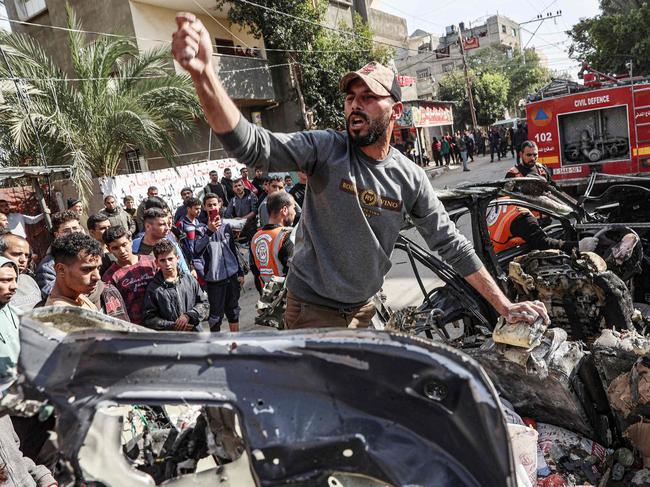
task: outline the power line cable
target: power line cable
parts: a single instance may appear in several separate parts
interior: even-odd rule
[[[166,40],[121,34],[92,31],[80,29],[74,29],[65,27],[49,25],[17,20],[6,17],[0,15],[0,21],[4,20],[12,23],[29,26],[71,32],[88,34],[107,37],[132,39],[165,44],[171,44],[171,40]],[[362,52],[368,51],[365,49],[326,50],[306,49],[288,49],[266,48],[263,50],[271,52],[316,52],[331,53]],[[211,44],[215,48],[233,48],[233,45]],[[227,56],[229,55],[215,52],[216,56]],[[230,33],[234,35],[231,31],[227,31]]]

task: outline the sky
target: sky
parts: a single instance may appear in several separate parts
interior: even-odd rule
[[[467,27],[484,23],[486,17],[497,14],[504,15],[520,23],[535,19],[538,13],[544,15],[548,12],[562,11],[561,17],[543,22],[541,26],[537,23],[531,23],[521,27],[523,46],[533,47],[547,56],[549,68],[554,70],[571,73],[575,78],[580,63],[568,58],[569,37],[564,33],[581,19],[595,16],[599,13],[598,0],[543,0],[539,2],[532,0],[433,0],[374,0],[372,7],[406,18],[409,34],[417,29],[443,36],[445,27],[463,21]],[[534,37],[532,33],[539,27]]]

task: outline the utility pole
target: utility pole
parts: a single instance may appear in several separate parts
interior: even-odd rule
[[[558,10],[554,15],[552,12],[547,12],[546,15],[538,14],[535,19],[524,22],[518,24],[519,30],[519,47],[520,53],[522,57],[522,64],[525,64],[525,57],[524,50],[532,40],[541,26],[544,21],[557,18],[562,15],[562,11]],[[540,23],[532,34],[526,45],[522,47],[521,38],[521,26],[536,22]]]
[[[472,84],[468,72],[468,70],[463,42],[464,42],[463,35],[462,31],[459,25],[458,36],[459,37],[458,41],[463,64],[464,75],[466,83],[466,87],[468,98],[473,127],[475,130],[478,126],[477,119],[473,98]]]

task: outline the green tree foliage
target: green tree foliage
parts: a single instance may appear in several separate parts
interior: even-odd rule
[[[135,42],[130,39],[99,37],[89,43],[83,33],[69,32],[68,39],[75,79],[70,79],[49,57],[41,46],[32,37],[15,34],[0,34],[0,42],[16,77],[20,78],[21,91],[28,95],[26,111],[13,81],[0,81],[0,124],[5,128],[0,139],[10,160],[28,153],[34,163],[40,162],[34,128],[39,133],[49,163],[53,165],[72,165],[72,178],[83,197],[87,194],[91,176],[115,176],[123,151],[133,147],[159,152],[172,163],[176,152],[174,140],[176,135],[190,136],[194,133],[196,120],[202,112],[189,77],[171,73],[169,48],[140,53]],[[68,5],[68,28],[83,29]],[[6,78],[11,75],[5,63],[0,61],[0,77]]]
[[[519,102],[528,94],[534,92],[546,84],[551,78],[551,72],[540,64],[539,56],[533,49],[526,49],[523,54],[516,51],[510,58],[506,53],[494,46],[490,46],[480,49],[474,56],[468,56],[468,65],[474,72],[476,76],[481,76],[485,73],[500,73],[506,76],[509,82],[509,88],[507,94],[507,106],[511,114],[516,113]]]
[[[602,0],[601,5],[602,14],[592,18],[584,19],[577,23],[568,33],[572,41],[569,51],[570,57],[589,63],[591,67],[602,72],[617,73],[628,73],[626,63],[631,59],[633,63],[634,74],[646,75],[650,73],[650,38],[647,33],[646,26],[650,24],[650,6],[647,2]]]
[[[532,50],[525,50],[524,54],[516,53],[510,57],[503,50],[491,46],[480,49],[472,55],[467,56],[469,75],[473,85],[474,103],[479,125],[488,125],[502,118],[507,110],[511,114],[517,114],[520,100],[524,99],[527,94],[535,91],[547,83],[551,77],[550,71],[542,66],[536,52]],[[440,84],[438,98],[445,100],[460,101],[455,109],[457,121],[463,125],[471,125],[471,119],[464,75],[462,69],[456,69],[443,78]]]
[[[313,113],[314,126],[324,128],[338,128],[343,126],[342,98],[338,90],[338,83],[341,76],[350,70],[356,70],[373,59],[383,63],[390,58],[391,52],[373,43],[369,27],[357,15],[352,28],[342,25],[338,27],[339,32],[323,27],[328,5],[328,0],[255,0],[259,4],[276,11],[267,10],[242,2],[229,3],[228,18],[230,22],[246,26],[251,35],[263,39],[267,49],[292,50],[288,53],[269,51],[269,60],[274,63],[293,62],[293,75],[299,84],[297,92],[302,93],[306,109]],[[310,22],[301,21],[275,12],[282,12],[305,19]],[[227,0],[216,0],[217,9],[227,4]]]
[[[473,99],[479,125],[488,125],[503,117],[507,105],[510,82],[504,74],[496,72],[485,72],[478,77],[471,69],[468,73],[472,80]],[[462,70],[457,69],[451,72],[439,83],[439,98],[443,100],[449,100],[458,102],[454,107],[454,116],[456,123],[460,126],[470,126],[472,122],[469,105],[464,74]]]
[[[360,17],[356,15],[353,28],[340,26],[341,33],[328,30],[322,31],[314,44],[314,52],[312,56],[305,56],[305,62],[301,67],[303,89],[307,106],[314,114],[314,121],[317,126],[323,128],[343,128],[345,124],[342,107],[343,97],[339,90],[339,81],[347,72],[357,70],[372,60],[385,64],[392,54],[389,50],[372,42],[372,34],[369,28]]]

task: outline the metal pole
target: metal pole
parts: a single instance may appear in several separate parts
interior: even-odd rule
[[[463,39],[462,32],[459,27],[459,43],[460,51],[462,58],[464,74],[466,82],[466,86],[472,122],[474,128],[478,127],[477,119],[474,105],[472,88],[471,81],[468,74],[468,70],[463,43]]]
[[[47,208],[43,191],[42,190],[38,181],[38,179],[36,176],[32,178],[32,184],[40,207],[41,211],[44,215],[45,222],[47,230],[51,232],[52,225],[51,221],[51,217],[49,213],[45,212],[45,208]]]

